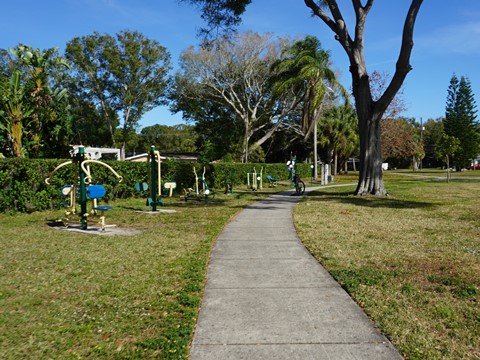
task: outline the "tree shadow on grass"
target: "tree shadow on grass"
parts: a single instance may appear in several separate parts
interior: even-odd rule
[[[436,205],[429,202],[415,201],[411,201],[396,199],[394,195],[386,196],[354,196],[351,191],[337,192],[333,193],[324,191],[315,191],[308,194],[308,198],[307,201],[338,202],[359,206],[375,208],[390,208],[403,209],[426,208],[434,207]]]

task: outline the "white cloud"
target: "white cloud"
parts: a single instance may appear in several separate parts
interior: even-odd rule
[[[416,47],[423,50],[434,51],[438,53],[449,53],[465,55],[471,55],[480,54],[480,21],[470,21],[458,25],[454,25],[442,28],[438,28],[431,33],[426,35],[421,35],[414,37]]]

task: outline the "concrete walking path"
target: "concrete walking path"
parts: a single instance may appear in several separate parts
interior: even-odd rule
[[[292,191],[287,191],[257,202],[243,210],[224,228],[213,249],[207,274],[206,288],[190,352],[190,360],[223,359],[274,360],[285,359],[334,359],[369,359],[402,359],[398,352],[378,330],[358,306],[301,244],[294,229],[292,211],[300,197],[292,196]]]

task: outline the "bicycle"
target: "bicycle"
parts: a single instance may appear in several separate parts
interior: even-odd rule
[[[295,187],[295,195],[300,196],[304,194],[305,190],[305,184],[296,174],[293,179],[293,180]]]

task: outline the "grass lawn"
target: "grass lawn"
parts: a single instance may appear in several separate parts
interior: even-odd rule
[[[49,228],[48,222],[62,216],[62,210],[12,216],[0,215],[0,309],[0,359],[13,359],[136,358],[182,359],[186,356],[202,295],[208,258],[215,239],[227,221],[247,204],[269,195],[268,188],[263,192],[237,192],[233,195],[218,194],[209,204],[190,202],[186,204],[177,198],[165,199],[167,209],[175,209],[177,213],[148,214],[135,212],[135,209],[151,209],[144,206],[144,198],[113,202],[113,209],[107,215],[107,223],[116,224],[120,227],[142,230],[143,235],[127,236],[95,236]]]
[[[309,250],[345,288],[397,347],[407,359],[480,359],[480,172],[453,173],[450,183],[437,178],[445,176],[445,172],[424,170],[414,173],[407,171],[385,173],[386,188],[392,196],[386,197],[355,197],[351,195],[355,187],[326,188],[310,194],[294,210],[295,224],[300,238]],[[350,177],[339,177],[339,182],[354,180]]]
[[[144,358],[185,359],[202,296],[209,254],[216,237],[230,218],[248,204],[269,195],[268,191],[285,189],[280,187],[257,192],[236,190],[234,195],[218,194],[210,204],[183,202],[177,198],[165,199],[168,209],[175,209],[176,213],[149,214],[139,213],[135,209],[146,209],[143,198],[112,202],[113,208],[107,215],[107,222],[123,228],[143,230],[143,234],[131,236],[95,236],[52,229],[46,223],[61,216],[62,210],[14,216],[0,214],[0,345],[0,359],[37,358],[74,359],[79,358]],[[479,217],[480,171],[454,174],[451,183],[429,179],[444,176],[445,172],[386,172],[386,185],[392,196],[384,198],[352,197],[354,186],[326,188],[305,198],[295,209],[295,222],[299,235],[309,249],[341,283],[409,359],[480,359],[480,236]],[[354,175],[335,177],[335,184],[356,183]]]

